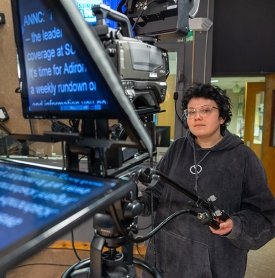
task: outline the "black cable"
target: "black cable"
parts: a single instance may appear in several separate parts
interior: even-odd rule
[[[133,32],[135,27],[138,23],[138,21],[141,17],[145,10],[148,9],[149,6],[153,3],[157,1],[158,0],[153,0],[147,4],[140,13],[136,20],[135,21],[134,25],[132,26],[132,30]],[[145,8],[146,6],[146,9]]]
[[[48,247],[45,249],[54,250],[71,250],[71,248],[65,247]],[[90,250],[85,248],[78,248],[75,250],[85,251],[90,252]]]
[[[134,29],[137,24],[138,20],[140,19],[142,15],[145,10],[143,9],[140,13],[133,25],[132,27],[132,31],[133,33]]]
[[[119,232],[127,238],[128,238],[128,234],[127,231],[120,221],[118,217],[116,209],[113,203],[109,209],[111,214],[111,216],[112,216],[116,226],[118,230],[118,232]]]
[[[177,104],[178,96],[178,92],[174,92],[174,97],[173,95],[174,101],[174,107],[176,115],[180,122],[182,122],[182,119],[179,115],[177,109]]]
[[[71,233],[72,243],[73,250],[75,255],[80,262],[81,260],[81,258],[79,256],[75,247],[74,240],[74,234],[72,229]]]
[[[7,128],[5,124],[0,122],[0,129],[1,129],[7,133],[9,135],[11,135],[11,131]]]
[[[136,243],[140,243],[145,241],[150,238],[163,227],[173,219],[177,216],[186,213],[190,213],[190,210],[180,210],[176,212],[169,216],[164,220],[156,227],[149,233],[147,235],[134,238],[133,237],[129,237],[125,228],[122,224],[117,215],[117,213],[115,207],[112,205],[110,208],[111,215],[119,231],[120,232],[121,232],[123,236],[132,242]]]
[[[184,209],[186,210],[181,210],[176,212],[169,216],[163,221],[155,228],[148,234],[146,236],[134,238],[135,239],[130,239],[137,243],[143,242],[150,238],[156,233],[173,219],[177,216],[178,216],[185,213],[190,213],[190,210],[188,210]]]
[[[30,130],[31,134],[35,134],[33,126],[33,122],[30,118],[28,121],[29,121]]]
[[[153,226],[154,220],[154,197],[152,191],[150,193],[152,194],[150,194],[151,210],[151,222]],[[156,257],[156,244],[155,239],[156,241],[155,237],[153,237],[152,242],[153,244],[154,264],[153,264],[155,268],[157,266]]]
[[[140,244],[139,243],[135,243],[136,249],[138,253],[139,256],[144,259],[145,258],[141,253],[139,249],[140,248]]]
[[[80,120],[78,119],[70,119],[69,122],[69,124],[71,128],[72,133],[79,133],[79,128]]]
[[[150,266],[143,261],[137,258],[134,258],[134,265],[140,268],[141,268],[146,271],[152,275],[152,277],[157,278],[161,278],[163,277],[157,269],[158,268],[152,267]]]
[[[80,161],[84,158],[88,156],[84,154],[82,155],[80,155],[82,156],[77,159]]]
[[[41,266],[39,265],[48,266],[53,266],[68,267],[72,265],[62,264],[46,263],[30,263],[28,264],[17,265],[17,266],[13,268],[15,269],[24,267],[33,266]]]

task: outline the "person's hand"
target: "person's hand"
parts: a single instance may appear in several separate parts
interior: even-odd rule
[[[223,222],[223,221],[216,220],[218,221],[220,225],[219,229],[213,229],[213,228],[209,226],[210,229],[213,234],[219,235],[221,236],[229,234],[232,231],[233,227],[233,222],[230,218]]]

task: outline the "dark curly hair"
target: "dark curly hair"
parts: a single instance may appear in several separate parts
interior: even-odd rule
[[[184,92],[182,100],[182,108],[183,110],[187,108],[189,101],[193,98],[201,98],[210,99],[216,102],[218,106],[219,110],[219,116],[223,118],[224,122],[221,126],[221,132],[223,135],[225,131],[231,120],[232,114],[232,106],[230,98],[226,95],[226,91],[221,89],[220,87],[209,84],[203,84],[197,83],[190,87]]]

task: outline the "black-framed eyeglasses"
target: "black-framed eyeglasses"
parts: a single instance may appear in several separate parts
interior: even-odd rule
[[[206,106],[202,106],[199,108],[189,108],[184,110],[183,112],[185,117],[191,119],[189,118],[194,118],[197,114],[197,112],[200,116],[205,117],[209,116],[213,110],[214,109],[219,109],[219,108],[212,106],[204,105]]]

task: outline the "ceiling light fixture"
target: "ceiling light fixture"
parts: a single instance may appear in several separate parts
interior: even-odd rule
[[[213,79],[212,78],[211,83],[218,83],[220,81],[217,79]]]

